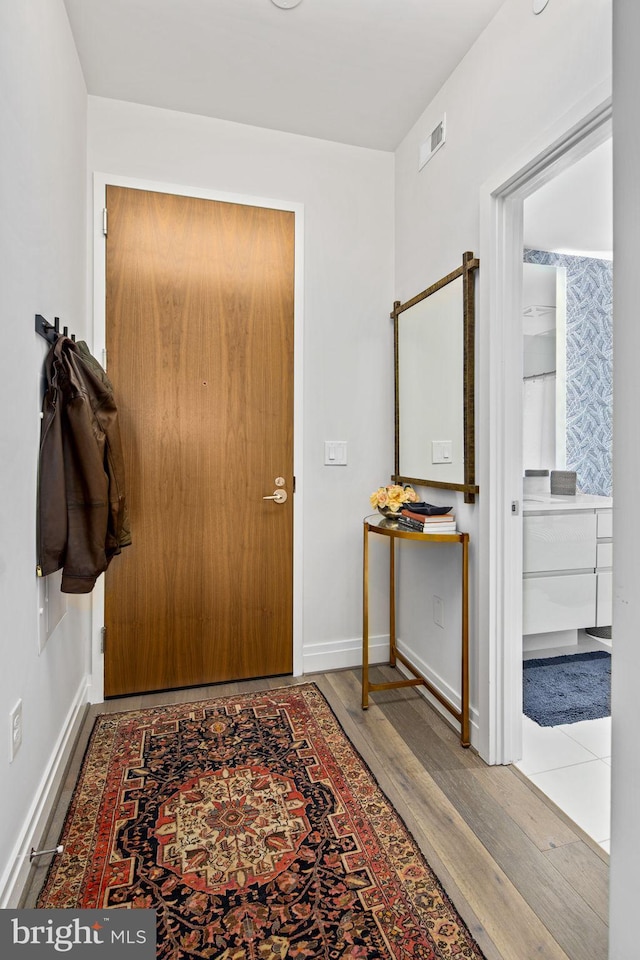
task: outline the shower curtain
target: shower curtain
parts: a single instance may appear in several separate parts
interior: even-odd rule
[[[556,373],[552,372],[523,379],[523,469],[555,469],[555,446],[556,436],[555,411]]]

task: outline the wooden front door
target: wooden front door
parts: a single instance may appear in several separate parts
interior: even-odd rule
[[[105,696],[111,696],[292,672],[294,216],[292,212],[109,186],[107,190],[108,227],[106,265],[106,337],[109,376],[114,385],[123,436],[128,501],[133,543],[113,560],[106,574]],[[284,503],[268,498],[277,490],[288,494]]]

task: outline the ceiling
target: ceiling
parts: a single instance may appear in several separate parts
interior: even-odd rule
[[[526,199],[524,206],[524,243],[527,248],[607,259],[612,259],[613,241],[613,193],[612,142],[610,138]]]
[[[270,0],[64,0],[90,94],[187,112],[376,149],[394,150],[500,7],[504,0],[302,0],[294,9],[280,9]],[[525,202],[525,245],[537,249],[594,256],[612,256],[612,165],[610,140],[540,189]]]
[[[504,0],[302,0],[294,9],[280,9],[270,0],[65,0],[89,94],[150,105],[382,150],[394,150],[498,10]]]

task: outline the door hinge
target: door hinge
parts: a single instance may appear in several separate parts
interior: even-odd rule
[[[107,207],[103,208],[103,222],[102,226],[103,230],[103,234],[106,238],[107,234]]]
[[[106,626],[102,626],[100,633],[101,639],[101,643],[100,649],[103,655],[105,651],[106,637],[106,633],[107,631]]]

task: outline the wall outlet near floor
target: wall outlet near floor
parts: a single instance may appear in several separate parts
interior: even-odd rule
[[[436,625],[444,629],[444,605],[443,600],[439,597],[433,594],[433,619]]]
[[[21,698],[10,712],[9,717],[9,762],[12,762],[22,743],[23,727],[22,702]]]

